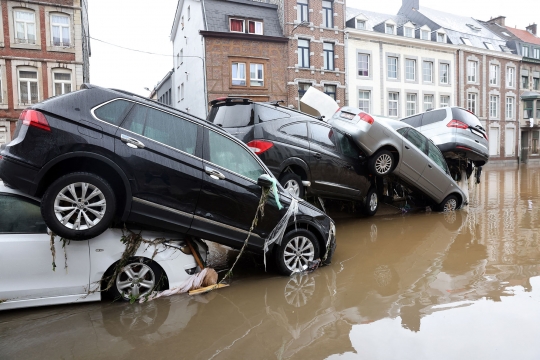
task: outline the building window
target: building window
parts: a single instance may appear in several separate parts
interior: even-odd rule
[[[370,56],[367,54],[358,54],[358,75],[361,76],[369,76],[369,64]]]
[[[0,66],[0,104],[4,103],[3,102],[3,100],[2,93],[3,95],[2,86],[2,70]]]
[[[248,33],[253,34],[263,35],[263,23],[259,21],[255,21],[249,20],[248,23]]]
[[[310,66],[310,53],[309,40],[302,39],[298,39],[298,63],[299,67],[304,68],[309,68]]]
[[[490,117],[493,119],[499,118],[499,96],[495,95],[490,95]]]
[[[416,60],[408,59],[406,59],[405,62],[405,76],[406,80],[409,80],[414,81],[416,78]]]
[[[394,92],[390,92],[388,95],[388,116],[393,117],[397,117],[398,115],[399,101],[399,93]]]
[[[430,62],[427,61],[423,62],[423,81],[426,82],[432,82],[433,72],[433,62]]]
[[[182,16],[181,19],[181,26],[183,30],[184,28],[184,16]]]
[[[450,68],[449,64],[440,64],[440,83],[443,84],[449,84],[449,74]]]
[[[511,67],[508,67],[507,70],[506,81],[507,79],[507,86],[510,87],[515,87],[515,68]]]
[[[326,94],[335,100],[336,100],[336,85],[324,85],[324,93]]]
[[[367,113],[370,113],[370,91],[360,90],[359,93],[359,109]]]
[[[182,101],[184,98],[185,91],[184,84],[183,82],[180,87],[180,97]]]
[[[493,47],[492,43],[488,42],[484,42],[485,47],[490,50],[495,50],[494,45]]]
[[[259,64],[251,63],[250,66],[250,86],[256,86],[260,87],[264,86],[264,68],[263,64]]]
[[[234,62],[232,64],[232,85],[241,86],[246,86],[246,63]]]
[[[477,112],[477,94],[475,93],[469,93],[467,96],[467,109],[474,114],[478,113]]]
[[[60,72],[54,72],[53,75],[53,96],[55,96],[65,94],[71,92],[71,75],[70,73]]]
[[[476,83],[477,81],[478,63],[475,61],[468,61],[467,72],[467,78],[468,82]]]
[[[323,18],[323,22],[322,26],[324,27],[331,28],[333,27],[333,2],[331,1],[325,1],[323,0],[322,3],[323,15],[322,13]]]
[[[306,92],[311,86],[311,84],[309,83],[298,83],[298,89],[299,99],[301,99]]]
[[[506,97],[506,118],[507,120],[512,119],[514,119],[514,104],[515,98],[513,97]]]
[[[470,46],[472,46],[472,44],[470,40],[470,39],[463,37],[461,39],[463,43],[464,44]]]
[[[489,79],[490,86],[491,85],[498,85],[499,81],[499,66],[494,64],[490,64]]]
[[[190,5],[189,7],[188,5],[187,10],[188,22],[190,19]]]
[[[308,0],[297,0],[297,20],[300,22],[307,22],[309,19],[308,14]]]
[[[69,16],[57,14],[51,14],[51,22],[52,44],[54,46],[62,46],[66,47],[70,46],[70,21]]]
[[[405,37],[414,38],[414,29],[409,27],[405,27],[404,30]]]
[[[19,86],[19,104],[30,104],[37,103],[39,98],[38,89],[38,75],[37,71],[33,70],[18,70]]]
[[[533,89],[536,90],[540,90],[540,78],[533,78]]]
[[[230,31],[233,32],[238,32],[243,33],[245,32],[244,27],[244,20],[242,19],[235,19],[231,18],[229,19],[230,25]]]
[[[522,56],[525,57],[529,57],[529,47],[527,46],[522,46]]]
[[[183,49],[181,49],[179,55],[179,64],[183,64]]]
[[[445,43],[446,41],[446,35],[443,33],[437,33],[437,42]]]
[[[521,77],[522,79],[522,84],[521,82],[522,89],[524,89],[528,90],[529,88],[529,79],[528,74],[527,76],[523,76]]]
[[[389,57],[387,58],[388,64],[387,63],[388,69],[388,78],[391,79],[397,79],[397,77],[398,71],[397,73],[398,65],[398,58],[394,57]]]
[[[36,44],[36,34],[35,13],[32,11],[18,10],[14,10],[15,18],[15,43],[19,43]]]
[[[538,154],[539,152],[539,148],[538,144],[539,142],[539,131],[533,131],[532,134],[532,153],[534,154]]]
[[[525,101],[523,107],[523,115],[524,119],[528,119],[533,118],[533,114],[534,108],[533,106],[534,102],[532,101]]]
[[[406,112],[406,116],[408,116],[413,115],[417,113],[416,109],[417,99],[417,95],[408,93],[407,95]]]
[[[362,30],[366,29],[366,22],[363,20],[361,20],[357,19],[356,22],[356,29],[360,29]]]
[[[390,34],[393,35],[394,33],[394,29],[395,29],[394,25],[390,24],[386,24],[385,27],[385,32],[386,34]]]
[[[429,31],[427,30],[421,30],[421,39],[425,40],[429,40]]]
[[[424,94],[424,111],[426,111],[435,107],[433,105],[434,101],[434,96],[429,94],[430,95],[426,94],[425,96]]]
[[[324,54],[323,68],[326,70],[334,70],[334,44],[330,43],[323,43],[323,56]]]
[[[533,57],[536,59],[540,59],[540,48],[535,48],[533,51]]]
[[[440,107],[449,107],[450,105],[450,96],[445,95],[441,95],[443,96],[440,96]]]

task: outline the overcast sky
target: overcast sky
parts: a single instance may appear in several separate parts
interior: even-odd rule
[[[178,0],[90,0],[89,7],[90,37],[129,48],[155,53],[169,55],[164,56],[144,54],[123,49],[100,42],[96,40],[91,40],[90,77],[91,84],[122,89],[144,95],[150,94],[144,88],[152,89],[173,66],[172,46],[169,37]],[[450,1],[430,0],[420,0],[420,8],[424,6],[439,10],[473,17],[477,19],[484,20],[501,15],[506,16],[506,24],[523,29],[532,22],[540,22],[540,0],[454,0]],[[347,0],[347,6],[396,15],[401,5],[401,0],[381,0],[377,1],[355,0]]]

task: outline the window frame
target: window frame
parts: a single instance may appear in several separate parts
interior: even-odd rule
[[[414,29],[414,28],[406,26],[404,28],[404,37],[411,38],[415,38]],[[408,31],[410,31],[410,34],[407,34]]]
[[[310,68],[310,49],[311,41],[308,39],[299,38],[297,41],[298,56],[298,60],[301,60],[300,59],[300,51],[302,51],[302,63],[299,62],[298,67],[301,68]],[[307,42],[307,47],[303,46],[300,45],[300,41],[304,41]],[[307,58],[307,66],[305,66],[305,61]]]
[[[423,61],[422,64],[422,79],[424,83],[433,83],[433,70],[434,62],[432,61]],[[426,80],[427,71],[425,70],[429,70],[429,80]],[[430,66],[428,67],[430,68],[426,69],[426,65]]]
[[[430,40],[429,37],[429,32],[431,31],[427,30],[422,30],[421,28],[420,33],[420,39],[423,40]]]
[[[371,90],[358,89],[358,108],[363,111],[367,113],[371,113]],[[360,94],[364,94],[368,93],[368,95],[367,99],[365,97],[361,97]],[[365,106],[367,100],[367,110],[366,111],[366,107],[361,105],[361,101]]]
[[[71,17],[69,14],[58,12],[51,12],[49,13],[50,35],[50,40],[51,44],[50,45],[54,47],[74,47],[74,44],[72,43],[71,30]],[[68,31],[68,45],[64,44],[63,40],[63,38],[59,45],[54,44],[53,29],[54,26],[60,26],[60,32],[61,34],[63,28],[67,27]],[[66,24],[57,24],[53,23],[53,16],[60,16],[68,19],[68,23],[66,27],[65,25]]]
[[[416,81],[416,59],[412,59],[406,58],[405,61],[405,80],[408,81]],[[410,70],[412,69],[412,78],[407,77],[411,74]],[[412,66],[413,67],[409,66],[412,61]]]
[[[40,75],[39,69],[35,67],[31,67],[19,66],[16,70],[17,81],[18,95],[18,105],[26,105],[35,104],[40,102],[40,91],[39,73]],[[22,79],[26,82],[28,87],[27,94],[29,102],[22,102],[21,83]],[[31,78],[21,78],[20,75],[21,71],[34,72],[37,74],[35,79]],[[37,97],[35,102],[32,102],[31,97],[31,83],[35,83],[37,91]]]
[[[56,96],[66,94],[70,92],[74,91],[73,84],[73,75],[71,70],[61,69],[52,69],[52,87],[53,93],[52,91],[53,96]],[[69,81],[65,80],[56,80],[55,78],[55,74],[68,74],[70,75],[70,79]],[[62,86],[62,93],[57,95],[56,91],[56,84],[61,84]],[[70,86],[70,91],[68,92],[65,91],[65,84],[69,84]]]
[[[391,117],[399,117],[399,92],[393,91],[389,91],[387,97],[388,95],[388,116]],[[396,114],[397,115],[393,115],[392,116],[391,111],[395,110]],[[392,99],[391,96],[395,95],[395,99]],[[395,104],[395,109],[393,105],[392,107],[391,104]]]
[[[467,110],[468,110],[475,115],[477,114],[478,106],[478,94],[473,92],[469,92],[468,94],[467,92]]]
[[[356,18],[355,24],[355,28],[361,30],[366,30],[366,22],[365,20],[357,19]],[[360,27],[357,25],[362,24],[362,27]]]
[[[406,96],[406,115],[404,116],[411,116],[417,114],[417,97],[418,97],[416,93],[407,93]]]
[[[248,19],[247,22],[248,25],[246,29],[248,34],[259,35],[263,35],[264,33],[264,25],[263,21],[257,20],[252,20]],[[254,23],[255,30],[254,32],[250,32],[249,29],[249,23]],[[261,26],[261,31],[259,32],[257,32],[257,24],[260,24]]]
[[[442,108],[446,107],[450,107],[450,95],[440,95],[440,107]],[[445,98],[449,101],[447,102],[443,102],[443,98]]]
[[[246,20],[245,19],[230,17],[229,20],[229,32],[234,33],[246,33],[246,28],[245,24]],[[242,21],[242,31],[233,31],[232,28],[232,20],[241,21]]]
[[[246,62],[236,61],[232,61],[231,64],[231,82],[230,86],[233,87],[239,86],[240,87],[247,87],[248,82],[247,79],[247,64]],[[242,64],[244,69],[243,74],[244,72],[244,77],[242,78],[237,78],[233,77],[233,73],[232,66],[235,64],[239,65],[238,66],[238,70],[240,69],[240,64]],[[234,81],[244,81],[245,85],[237,84],[233,84]],[[236,76],[237,74],[238,76],[238,71],[237,72]]]
[[[529,76],[527,75],[522,75],[521,78],[521,88],[524,90],[528,90],[529,88]]]
[[[323,42],[323,69],[325,70],[334,71],[335,69],[335,44],[330,42]],[[325,49],[326,44],[327,45],[331,46],[331,49]]]
[[[499,86],[500,70],[500,66],[497,64],[489,64],[489,85],[494,86]]]
[[[530,57],[529,54],[530,56],[530,51],[529,46],[523,45],[522,46],[522,56],[525,57]]]
[[[434,94],[424,94],[423,97],[423,110],[426,111],[430,109],[434,109],[435,108],[434,104],[435,102],[435,98]],[[430,101],[426,101],[426,98],[430,98],[432,100]],[[427,107],[426,104],[429,104],[430,106],[431,107]]]
[[[489,97],[489,114],[491,119],[499,119],[500,98],[500,96],[495,94],[490,94]]]
[[[254,63],[249,62],[250,69],[249,76],[249,81],[250,87],[261,87],[261,88],[265,86],[265,75],[264,64],[260,63],[252,62]],[[255,81],[260,81],[262,85],[253,85],[251,82],[254,80],[251,75],[252,73],[252,69],[251,69],[254,64],[255,68],[256,66],[255,73],[259,72],[257,67],[260,66],[262,71],[262,78],[255,77]]]
[[[333,16],[334,8],[333,10],[334,5],[334,1],[332,0],[323,0],[321,4],[322,4],[322,18],[323,22],[322,22],[321,26],[327,28],[333,28],[334,26]],[[330,3],[330,8],[324,6],[326,2]]]
[[[234,89],[242,88],[246,89],[250,88],[259,89],[268,89],[268,84],[266,80],[267,70],[266,72],[267,62],[266,60],[255,58],[247,58],[235,57],[230,59],[229,66],[231,73],[229,85],[229,88]],[[252,78],[251,77],[251,65],[262,65],[262,79],[256,78],[255,77],[254,81],[262,80],[262,85],[251,85]],[[244,78],[233,78],[233,74],[235,74],[233,70],[233,64],[243,64],[244,68]],[[244,85],[240,84],[233,84],[233,81],[237,81],[244,82]]]
[[[478,77],[478,61],[474,60],[467,60],[467,82],[470,83],[477,83]]]
[[[17,44],[38,45],[38,20],[36,16],[36,12],[34,9],[22,8],[13,8],[13,29],[14,43]],[[31,13],[33,16],[33,22],[21,20],[17,20],[17,12],[27,13]],[[34,28],[34,42],[32,43],[28,42],[28,24],[33,24]],[[21,23],[24,24],[24,38],[22,39],[17,37],[17,23]]]
[[[512,66],[507,66],[506,69],[506,79],[507,87],[514,88],[515,88],[516,84],[516,78],[515,80],[516,74],[516,68]],[[511,77],[510,75],[511,72]]]
[[[439,63],[439,83],[445,85],[449,85],[450,83],[450,64],[448,63]],[[446,81],[444,81],[444,76],[443,69],[446,68]]]
[[[370,63],[371,59],[370,58],[370,54],[357,52],[357,76],[360,77],[365,78],[369,78],[370,76]],[[364,64],[365,62],[366,66],[365,70],[359,66],[361,65],[359,64]],[[360,58],[364,56],[365,56],[367,61],[364,62],[360,60],[362,59]],[[364,71],[367,73],[366,75],[362,75],[361,76],[360,71]]]
[[[399,58],[396,56],[387,56],[387,79],[394,80],[398,80],[399,78]],[[394,61],[395,59],[395,69],[391,69],[391,66],[393,66],[393,64],[391,64],[391,61]],[[394,70],[395,72],[395,77],[392,77],[391,75],[391,71]]]
[[[445,43],[447,42],[446,39],[446,34],[444,33],[437,32],[437,42],[441,43]],[[442,42],[441,40],[440,42],[441,39],[438,37],[442,36]]]
[[[335,84],[324,84],[323,87],[323,92],[327,95],[333,98],[335,102],[337,99],[337,85]],[[333,87],[334,92],[330,91],[327,91],[327,87]]]
[[[297,16],[296,20],[300,23],[309,21],[309,0],[297,0],[296,4],[297,8]],[[305,20],[303,17],[305,11]],[[306,1],[304,2],[301,1]]]
[[[392,24],[385,23],[385,34],[394,35],[395,35],[395,26],[396,25]],[[389,31],[390,29],[390,33]]]

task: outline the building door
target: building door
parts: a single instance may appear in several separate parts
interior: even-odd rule
[[[495,127],[490,127],[489,130],[489,155],[492,156],[499,156],[499,128]]]
[[[527,163],[528,159],[528,145],[529,141],[528,136],[528,132],[526,131],[522,131],[521,134],[521,162],[523,163]]]
[[[539,131],[532,131],[531,151],[531,156],[538,156],[539,154]]]
[[[510,157],[514,156],[515,152],[515,129],[513,128],[506,128],[505,131],[505,155],[506,157]]]

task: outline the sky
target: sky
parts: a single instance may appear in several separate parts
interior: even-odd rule
[[[150,92],[143,88],[153,89],[173,66],[172,44],[169,38],[178,0],[90,0],[89,5],[89,16],[91,43],[90,74],[90,82],[96,85],[121,89],[147,96]],[[501,15],[506,16],[506,25],[523,29],[533,22],[540,23],[540,0],[454,0],[450,1],[432,0],[420,0],[420,8],[423,6],[452,13],[469,16],[483,21]],[[347,0],[347,6],[381,13],[396,14],[401,6],[401,0],[381,0],[377,1],[355,0]],[[123,49],[106,43],[152,53],[162,54],[166,56],[146,54]]]

